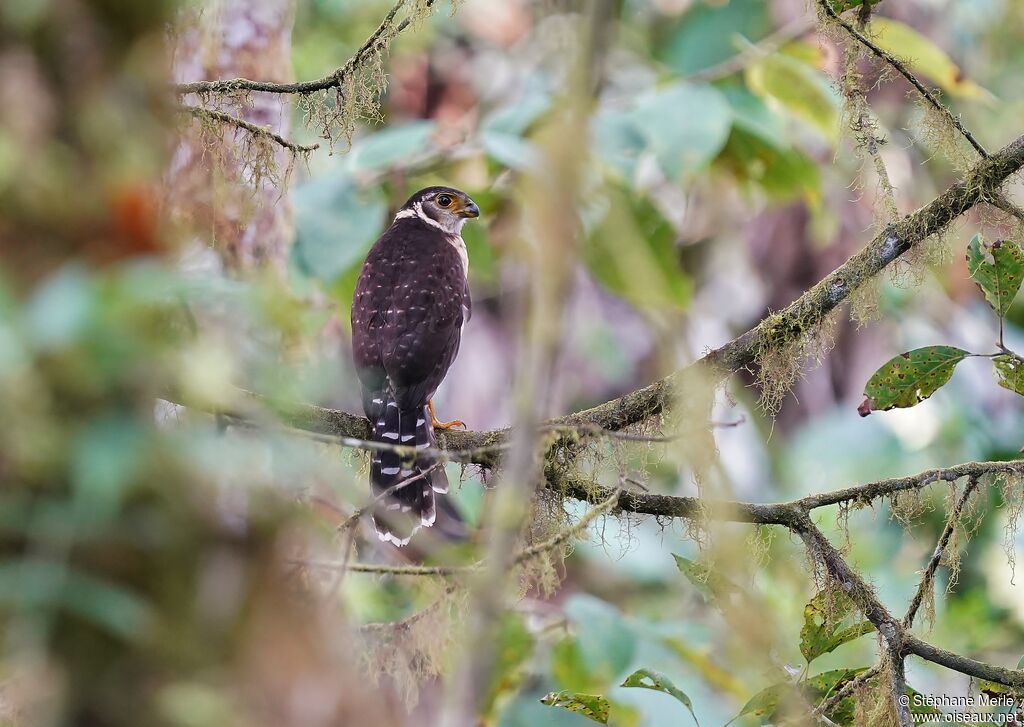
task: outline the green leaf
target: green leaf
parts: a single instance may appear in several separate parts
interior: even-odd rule
[[[786,682],[768,687],[758,692],[743,706],[741,710],[728,724],[746,715],[769,716],[774,713],[785,696],[794,694],[795,686],[791,683]]]
[[[983,291],[988,302],[1000,317],[1006,316],[1024,278],[1024,251],[1013,241],[997,241],[989,245],[984,244],[983,237],[979,234],[973,237],[967,248],[967,261],[969,274]],[[992,262],[987,261],[990,255]]]
[[[951,95],[969,99],[988,101],[992,99],[991,93],[977,84],[965,78],[962,71],[941,48],[936,45],[928,38],[904,23],[889,18],[875,17],[871,23],[872,37],[876,44],[900,59],[906,59],[906,63],[911,71],[929,78]]]
[[[146,602],[132,591],[59,561],[26,557],[16,560],[0,563],[0,611],[10,607],[20,608],[28,612],[59,611],[72,614],[104,629],[112,635],[124,639],[137,638],[153,622],[153,616]]]
[[[584,694],[562,691],[560,692],[552,692],[546,695],[539,700],[542,704],[555,707],[560,707],[581,715],[601,724],[607,724],[609,716],[610,705],[605,697],[598,695]]]
[[[408,168],[417,164],[432,151],[431,139],[436,127],[435,121],[417,121],[397,126],[388,127],[356,141],[346,159],[352,172],[376,172],[399,168]]]
[[[1019,691],[1011,687],[995,682],[986,680],[982,680],[977,683],[979,691],[991,697],[997,697],[1007,695],[1014,695]]]
[[[298,268],[308,276],[330,283],[355,267],[356,273],[366,253],[386,224],[387,202],[382,192],[377,188],[360,189],[343,169],[332,174],[296,187],[294,195],[296,222],[296,238],[293,255]]]
[[[691,279],[682,268],[676,243],[676,233],[673,227],[649,201],[629,194],[610,185],[607,198],[608,208],[600,222],[586,238],[583,251],[586,262],[595,279],[610,291],[642,309],[683,309],[689,304],[693,288]]]
[[[620,613],[612,606],[592,596],[575,595],[567,603],[564,611],[574,626],[581,658],[591,678],[603,686],[619,680],[631,663],[636,649],[637,640]]]
[[[740,129],[754,136],[761,142],[779,151],[786,151],[792,148],[786,138],[785,127],[781,116],[769,108],[761,97],[752,93],[744,84],[734,83],[719,87],[730,106],[733,116],[733,130]]]
[[[726,143],[732,123],[732,114],[729,104],[721,93],[711,86],[678,83],[660,88],[656,91],[642,96],[630,117],[644,138],[646,151],[652,153],[667,176],[677,179],[705,168],[718,154]]]
[[[889,360],[868,381],[864,391],[866,399],[859,410],[863,417],[873,411],[911,407],[928,398],[949,380],[956,365],[971,353],[961,349],[948,346],[930,346],[906,352]]]
[[[639,159],[645,148],[646,142],[643,134],[628,112],[610,109],[602,109],[592,118],[590,131],[591,139],[591,148],[596,150],[602,161],[624,182],[632,186],[636,175],[636,169]]]
[[[820,656],[830,652],[842,645],[875,630],[869,621],[863,620],[851,623],[850,617],[854,609],[852,601],[844,593],[821,591],[804,608],[804,624],[801,630],[800,650],[808,663]]]
[[[523,678],[523,665],[533,651],[533,639],[521,616],[510,612],[500,622],[495,635],[496,649],[496,658],[489,688],[481,705],[481,714],[485,717],[492,715],[496,704],[502,696],[517,689]]]
[[[753,696],[730,722],[731,723],[743,716],[750,715],[762,717],[762,723],[777,723],[780,717],[789,717],[805,713],[809,704],[816,704],[833,693],[851,679],[866,669],[856,668],[854,669],[839,669],[820,673],[802,682],[784,682],[767,687]],[[837,724],[849,724],[853,716],[853,699],[844,699],[827,715]]]
[[[568,636],[556,642],[552,648],[550,660],[550,668],[552,677],[557,685],[568,691],[592,691],[601,689],[607,685],[608,681],[593,674],[589,668],[580,648],[579,642],[575,638]]]
[[[1019,660],[1016,668],[1019,669],[1024,669],[1024,656],[1022,656],[1020,660]]]
[[[755,42],[769,34],[773,28],[768,5],[762,0],[717,0],[713,2],[693,2],[690,7],[665,33],[657,55],[667,65],[683,75],[689,75],[722,62],[736,55],[743,48],[736,43],[737,36]]]
[[[484,122],[481,127],[482,131],[522,136],[526,131],[539,117],[550,109],[552,104],[552,99],[547,93],[540,91],[533,91],[491,114]]]
[[[820,205],[820,173],[816,164],[799,150],[785,145],[780,139],[774,143],[768,142],[760,131],[749,131],[747,127],[736,124],[733,128],[726,146],[715,162],[715,166],[726,170],[740,180],[753,183],[770,196],[784,200],[801,196],[812,208]]]
[[[699,726],[699,721],[694,712],[692,702],[688,695],[678,688],[664,674],[647,669],[639,669],[622,681],[621,687],[636,687],[650,689],[665,693],[675,698],[688,709],[695,722]]]
[[[722,576],[710,570],[707,566],[679,555],[673,554],[677,567],[683,574],[701,593],[709,602],[718,603],[727,602],[735,594],[740,592],[739,588]]]
[[[794,116],[805,121],[817,129],[829,140],[835,140],[838,130],[839,98],[820,70],[785,53],[774,53],[747,67],[745,76],[748,87],[758,95],[774,100]]]
[[[494,131],[484,131],[479,134],[482,147],[491,158],[510,169],[520,170],[539,169],[540,157],[536,148],[528,141],[517,135]]]
[[[993,358],[994,373],[1000,386],[1018,394],[1024,396],[1024,360],[1013,354],[1003,354]]]

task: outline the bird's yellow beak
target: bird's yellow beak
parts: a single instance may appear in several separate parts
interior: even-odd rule
[[[472,200],[468,200],[457,213],[459,217],[468,218],[478,218],[480,215],[480,211],[477,205]]]

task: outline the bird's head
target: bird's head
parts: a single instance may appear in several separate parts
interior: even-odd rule
[[[441,229],[451,234],[460,234],[463,225],[467,219],[476,218],[480,215],[479,208],[466,193],[450,187],[436,186],[423,189],[412,195],[399,211],[396,219],[407,217],[418,217],[427,224]]]

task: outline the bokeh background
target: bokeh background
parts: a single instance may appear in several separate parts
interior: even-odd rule
[[[539,413],[554,417],[620,396],[688,364],[792,301],[894,219],[930,200],[956,178],[963,161],[958,140],[938,134],[902,79],[860,60],[893,194],[889,199],[843,108],[844,50],[803,0],[625,0],[592,4],[545,0],[462,0],[413,23],[359,82],[381,103],[325,123],[335,100],[259,94],[183,98],[241,116],[318,150],[303,157],[181,111],[170,83],[239,76],[277,81],[326,77],[355,53],[392,6],[376,0],[242,0],[134,5],[82,0],[33,0],[0,6],[0,597],[0,724],[436,724],[448,679],[468,653],[458,639],[472,601],[441,579],[368,575],[315,564],[475,561],[485,543],[490,480],[451,464],[452,507],[471,532],[467,543],[435,538],[411,553],[382,549],[366,529],[351,542],[334,531],[365,498],[364,456],[283,429],[273,416],[281,401],[307,402],[359,413],[359,396],[348,354],[348,309],[362,258],[406,196],[441,182],[468,191],[483,213],[465,228],[474,306],[458,359],[436,399],[440,415],[485,431],[515,422],[519,376],[530,345],[530,296],[554,292],[544,312],[558,335]],[[804,609],[817,584],[799,542],[745,526],[720,527],[697,539],[680,523],[608,517],[556,564],[557,586],[525,578],[493,634],[503,654],[481,721],[501,725],[585,725],[588,719],[537,701],[557,689],[606,694],[616,725],[684,724],[691,717],[665,694],[617,686],[636,668],[657,668],[688,694],[701,725],[726,723],[760,689],[799,675],[874,663],[875,639],[868,635],[806,665],[798,649]],[[771,502],[969,460],[1012,459],[1024,443],[1020,397],[996,385],[986,361],[966,361],[941,393],[913,409],[857,416],[865,381],[892,354],[936,342],[987,352],[996,340],[996,320],[967,273],[963,252],[972,235],[1021,235],[1011,218],[987,207],[970,212],[821,332],[821,360],[808,361],[781,405],[766,412],[756,371],[733,379],[715,403],[717,457],[707,487],[740,500]],[[876,7],[877,25],[990,150],[1021,133],[1024,6],[1012,0],[891,0]],[[1012,567],[1024,544],[998,488],[990,488],[953,587],[943,568],[930,641],[1011,668],[1024,653],[1024,586]],[[826,512],[822,523],[897,613],[910,597],[944,522],[944,484],[894,519],[889,502],[849,513]],[[618,462],[655,492],[699,492],[683,448],[668,444],[632,447]],[[737,591],[725,610],[683,576],[673,555],[710,563]],[[911,660],[907,680],[924,693],[965,693],[968,679]],[[1008,314],[1007,344],[1024,346],[1024,305]],[[554,504],[576,519],[586,508],[572,501]],[[259,426],[242,427],[224,411],[240,412]],[[580,40],[586,22],[598,28],[588,45]]]

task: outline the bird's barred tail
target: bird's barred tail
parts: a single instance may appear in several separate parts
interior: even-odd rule
[[[400,547],[408,544],[412,536],[420,527],[433,525],[436,517],[435,494],[448,492],[448,481],[442,463],[427,455],[404,456],[391,451],[374,451],[371,456],[370,479],[372,493],[377,499],[373,508],[373,519],[379,538]],[[372,440],[387,444],[407,446],[422,450],[437,446],[426,405],[409,409],[401,409],[389,392],[382,392],[379,397],[373,399],[374,409]]]

